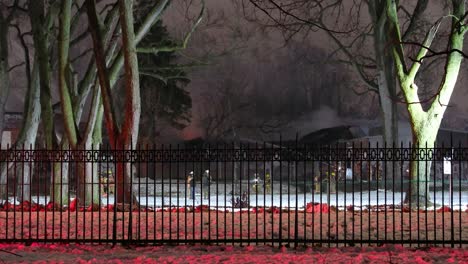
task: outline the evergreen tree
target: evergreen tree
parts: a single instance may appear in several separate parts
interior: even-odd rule
[[[169,126],[178,129],[184,128],[190,120],[190,112],[192,105],[192,100],[190,94],[185,89],[190,80],[188,78],[184,68],[176,64],[178,57],[175,51],[162,51],[153,53],[139,53],[138,58],[140,69],[140,78],[142,105],[142,116],[140,130],[140,140],[144,143],[154,143],[161,129],[165,126]],[[170,37],[168,31],[160,19],[152,28],[145,39],[141,42],[140,46],[165,47],[172,47],[177,45]],[[137,11],[143,9],[144,4],[142,0]]]

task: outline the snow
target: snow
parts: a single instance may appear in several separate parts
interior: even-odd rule
[[[343,210],[348,206],[353,205],[356,209],[382,205],[400,205],[405,196],[405,193],[397,192],[370,191],[359,193],[340,193],[327,195],[326,193],[322,194],[305,193],[303,194],[275,194],[271,195],[257,194],[249,194],[249,203],[251,207],[265,207],[292,208],[304,209],[307,203],[311,202],[316,203],[325,203]],[[139,196],[138,199],[141,205],[153,208],[174,207],[180,207],[206,205],[213,209],[228,209],[232,207],[231,200],[234,197],[230,195],[211,195],[209,199],[203,199],[201,194],[197,193],[194,200],[183,197],[153,197]],[[435,207],[428,207],[427,209],[432,210],[447,206],[455,210],[464,210],[468,209],[468,192],[454,192],[452,196],[443,192],[436,192],[433,198],[437,206]],[[102,198],[103,204],[114,204],[114,196],[111,195],[107,198]]]
[[[348,206],[353,205],[356,210],[365,209],[373,206],[388,205],[400,205],[406,194],[401,192],[395,192],[378,190],[350,193],[345,193],[341,192],[328,195],[327,193],[292,193],[288,196],[287,192],[281,194],[277,193],[273,194],[248,194],[250,207],[268,207],[304,209],[309,202],[316,203],[323,203],[345,210]],[[209,208],[219,210],[232,209],[231,199],[238,196],[222,193],[214,194],[210,194],[209,199],[205,199],[198,190],[193,200],[181,193],[170,195],[158,195],[154,196],[136,195],[142,207],[154,208],[181,207],[207,205]],[[433,207],[428,207],[424,209],[435,210],[444,207],[449,207],[455,210],[468,210],[468,192],[461,192],[455,191],[451,194],[447,191],[430,192],[431,197],[437,206]],[[35,195],[31,197],[34,203],[45,205],[49,202],[50,196],[37,196]],[[101,197],[101,205],[114,204],[114,194]],[[9,197],[9,203],[20,204],[13,197]],[[0,203],[5,202],[0,200]]]

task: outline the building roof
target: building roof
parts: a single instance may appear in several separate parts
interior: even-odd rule
[[[365,136],[364,132],[358,127],[350,126],[335,126],[337,127],[324,128],[307,134],[298,140],[301,143],[314,144],[327,145],[331,144],[336,143],[343,140],[348,140]]]

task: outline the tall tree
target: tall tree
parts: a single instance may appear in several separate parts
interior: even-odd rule
[[[5,12],[0,9],[0,144],[1,142],[4,125],[5,106],[10,92],[9,62],[9,51],[8,38],[10,25],[9,25],[13,17],[13,9],[9,12]]]
[[[9,95],[10,89],[10,83],[8,70],[9,66],[8,59],[8,42],[9,22],[4,14],[2,10],[0,10],[0,143],[1,145],[2,134],[3,136],[5,109],[6,103]],[[5,170],[5,173],[0,174],[0,199],[6,199],[7,193],[7,185],[6,187],[7,179],[6,168],[8,165],[2,163],[2,171]]]
[[[192,104],[192,100],[190,94],[185,90],[185,86],[190,82],[185,71],[185,65],[176,64],[177,55],[173,52],[160,52],[158,53],[140,53],[138,56],[140,67],[140,78],[142,98],[142,112],[140,130],[140,138],[139,142],[145,144],[152,144],[157,142],[157,135],[161,133],[162,127],[168,125],[173,128],[180,129],[184,128],[190,120],[190,111]],[[171,39],[167,30],[162,21],[158,21],[149,33],[147,37],[141,43],[142,46],[152,45],[152,43],[158,43],[161,45],[177,45]]]
[[[96,81],[96,68],[99,76],[101,71],[99,67],[109,67],[109,84],[105,90],[107,94],[102,98],[109,98],[111,88],[116,84],[121,70],[124,65],[123,45],[119,46],[119,42],[110,40],[123,29],[115,22],[122,18],[121,5],[116,1],[106,13],[104,21],[100,21],[96,8],[95,3],[91,3],[85,2],[83,7],[79,8],[71,21],[71,28],[78,19],[80,10],[87,10],[88,15],[96,14],[90,22],[89,29],[71,41],[70,47],[80,42],[90,32],[93,36],[98,30],[100,50],[99,57],[93,56],[89,62],[88,67],[82,79],[77,82],[68,77],[72,75],[72,67],[66,68],[65,85],[69,84],[70,90],[65,89],[62,95],[62,100],[69,103],[69,107],[62,106],[62,116],[70,121],[63,123],[66,125],[65,134],[60,145],[65,148],[69,143],[72,148],[85,149],[98,148],[102,138],[101,124],[103,119],[106,101],[101,99],[102,84]],[[94,165],[88,163],[83,166],[78,166],[75,172],[78,178],[77,194],[81,202],[88,204],[92,203],[97,204],[99,197],[98,188],[92,188],[92,183],[97,183],[99,179],[97,169]],[[155,3],[145,12],[143,21],[139,27],[135,39],[136,43],[141,41],[161,15],[169,0],[163,0]],[[66,172],[58,172],[62,167],[56,166],[57,175],[62,175],[61,179],[53,185],[57,197],[66,197],[59,187],[65,185],[60,182],[66,182],[68,177]],[[93,98],[89,115],[84,118],[83,111],[87,99],[90,94]],[[85,130],[81,132],[78,128],[78,123],[86,123]],[[112,142],[117,142],[114,134],[108,135]],[[61,16],[66,13],[62,12]]]
[[[104,6],[102,10],[91,9],[87,9],[86,2],[82,5],[73,1],[58,1],[30,0],[27,5],[21,7],[22,12],[29,14],[33,43],[22,42],[25,47],[34,47],[34,63],[31,71],[29,64],[28,49],[25,49],[26,65],[29,84],[24,123],[20,137],[26,140],[19,140],[15,143],[34,145],[30,139],[35,139],[41,113],[47,149],[61,149],[65,151],[69,148],[78,149],[97,148],[102,139],[102,121],[106,112],[101,99],[107,97],[101,95],[102,86],[98,80],[96,70],[103,66],[108,72],[108,98],[113,97],[110,93],[120,77],[121,70],[124,69],[125,87],[131,98],[126,104],[126,115],[122,127],[116,127],[117,134],[110,133],[111,142],[124,142],[129,149],[135,146],[139,123],[139,73],[135,46],[142,40],[161,17],[170,0],[154,1],[141,15],[142,19],[138,24],[138,29],[134,31],[133,26],[132,1],[117,1]],[[53,169],[50,176],[52,180],[51,197],[53,201],[61,205],[68,203],[69,177],[78,177],[77,196],[84,204],[97,204],[100,199],[97,186],[99,179],[96,164],[79,164],[71,171],[67,162],[53,164]],[[57,138],[53,122],[55,113],[52,112],[51,77],[54,70],[58,70],[58,86],[60,94],[60,104],[65,133],[61,138]],[[93,29],[99,29],[102,57],[88,56],[86,51],[74,57],[77,47],[83,48],[84,41]],[[81,15],[92,10],[96,15],[95,25],[91,24],[90,29],[79,34]],[[184,49],[187,43],[188,36],[181,45],[177,44],[158,46],[166,51]],[[146,43],[143,49],[150,53],[157,53],[154,43]],[[1,183],[5,183],[7,167],[2,165]],[[130,198],[121,189],[118,194],[118,201]],[[91,101],[89,110],[85,117],[84,112],[86,101]],[[112,40],[122,32],[122,42]],[[129,167],[125,167],[125,175],[129,176]],[[79,128],[82,123],[86,124],[84,130]],[[102,14],[105,18],[102,22],[98,19]],[[84,73],[82,65],[88,63]],[[51,51],[58,47],[58,53]],[[1,190],[3,196],[7,193]],[[55,26],[58,22],[58,30]]]
[[[22,127],[17,138],[10,148],[14,149],[18,148],[34,150],[36,141],[41,112],[40,104],[39,66],[37,62],[37,56],[34,60],[33,66],[31,71],[29,64],[30,57],[27,45],[23,38],[23,33],[18,25],[21,18],[13,16],[12,12],[4,22],[8,20],[8,27],[13,20],[17,20],[15,26],[18,32],[18,37],[22,45],[24,56],[24,62],[25,70],[24,74],[27,78],[27,90],[25,96]],[[23,176],[16,178],[17,190],[16,192],[18,201],[23,201],[27,200],[31,197],[30,193],[31,179],[31,172],[34,170],[33,163],[24,162],[23,166],[13,167],[13,163],[3,162],[0,167],[0,199],[6,199],[8,192],[7,181],[8,171],[17,170],[16,175]],[[2,46],[6,48],[4,56],[7,56],[2,59],[2,63],[6,62],[5,67],[8,67],[8,46]],[[6,38],[3,33],[8,34],[8,30],[0,33],[0,38]],[[17,0],[12,8],[19,8]],[[4,85],[9,84],[8,81],[2,81]],[[9,87],[4,86],[4,91],[9,90]],[[6,100],[7,96],[1,98]],[[3,113],[0,118],[3,119]],[[8,78],[8,74],[5,76]]]
[[[37,63],[39,70],[41,95],[40,95],[42,114],[43,133],[45,138],[45,144],[47,148],[53,148],[55,141],[55,137],[53,120],[51,79],[52,69],[50,64],[48,55],[50,48],[48,44],[51,39],[50,34],[52,31],[52,26],[57,14],[59,7],[58,3],[51,5],[46,15],[45,0],[39,0],[37,1],[30,1],[28,9],[33,36],[33,42]]]
[[[423,41],[418,43],[419,49],[413,62],[409,62],[407,58],[408,51],[405,50],[404,41],[401,31],[401,25],[399,17],[397,2],[393,0],[387,0],[385,9],[388,21],[388,31],[391,48],[399,83],[404,96],[411,123],[414,148],[425,147],[432,148],[434,146],[440,125],[454,90],[458,77],[463,57],[462,55],[464,36],[468,29],[466,25],[466,0],[451,0],[450,14],[438,20],[428,31]],[[448,53],[446,57],[444,70],[440,72],[442,79],[431,101],[425,102],[421,100],[417,83],[417,76],[433,42],[436,38],[437,32],[444,18],[451,19],[450,34],[447,40]],[[425,171],[430,171],[431,161],[420,160],[412,162],[410,171],[411,183],[405,201],[410,202],[414,205],[432,205],[427,184],[429,176]]]
[[[102,95],[105,121],[110,143],[112,149],[134,149],[137,143],[141,108],[141,104],[138,61],[136,44],[148,33],[154,24],[154,19],[148,26],[145,18],[139,30],[135,35],[133,27],[133,8],[132,1],[124,0],[119,0],[120,22],[122,34],[122,53],[114,60],[114,64],[108,69],[106,65],[102,37],[99,28],[99,19],[96,10],[96,3],[92,0],[87,0],[86,2],[88,13],[88,17],[93,43],[94,57],[96,61],[97,69]],[[124,109],[123,120],[121,127],[119,126],[112,97],[111,88],[115,83],[119,69],[113,66],[121,64],[124,62],[124,76],[126,100]],[[130,186],[131,172],[132,168],[128,165],[118,161],[116,175],[117,196],[116,200],[120,203],[129,202],[137,202],[132,195],[131,189],[124,186]],[[157,53],[161,51],[172,51],[185,48],[190,35],[201,20],[202,12],[197,22],[188,36],[181,45],[159,46],[142,47],[139,51],[150,53]],[[162,6],[157,18],[167,4],[168,0],[157,3]]]

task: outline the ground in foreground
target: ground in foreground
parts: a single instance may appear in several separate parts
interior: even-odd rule
[[[379,247],[363,247],[327,248],[314,247],[293,249],[283,247],[257,246],[197,245],[129,247],[104,245],[52,244],[46,245],[33,243],[30,247],[22,244],[0,244],[0,262],[5,263],[202,263],[343,263],[468,263],[468,251],[463,249],[441,248],[436,247],[416,249],[390,245]]]

